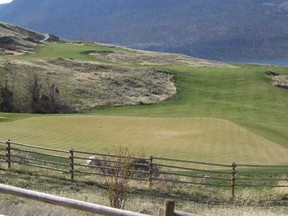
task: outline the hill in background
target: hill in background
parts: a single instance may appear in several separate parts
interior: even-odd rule
[[[61,40],[56,36],[47,34],[44,34],[27,29],[23,28],[17,26],[2,22],[0,22],[0,55],[19,55],[30,52],[34,51],[36,47],[37,47],[43,42],[48,41],[52,42],[52,41],[56,42]]]
[[[232,1],[224,0],[137,0],[51,0],[47,1],[31,0],[15,0],[11,3],[0,8],[0,20],[6,21],[43,32],[49,32],[65,38],[76,40],[89,40],[123,45],[134,48],[182,53],[198,57],[214,59],[247,58],[288,58],[288,31],[287,27],[288,19],[288,0],[269,0],[265,1],[237,0]]]
[[[15,26],[0,22],[0,55],[9,55],[22,54],[26,52],[30,52],[34,50],[36,46],[37,46],[41,43],[40,42],[44,37],[41,33],[37,33],[32,31]]]
[[[177,54],[159,53],[129,49],[122,47],[110,46],[102,44],[88,43],[75,43],[59,39],[57,36],[39,33],[13,25],[0,22],[0,77],[4,77],[0,81],[0,111],[11,112],[33,112],[48,113],[77,111],[77,107],[88,108],[100,106],[113,105],[121,106],[126,105],[149,104],[157,103],[168,99],[177,93],[174,83],[174,75],[166,70],[155,68],[162,65],[182,65],[202,67],[234,67],[226,64],[199,59]],[[52,41],[56,43],[43,43]]]

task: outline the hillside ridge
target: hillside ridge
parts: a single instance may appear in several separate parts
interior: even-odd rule
[[[20,55],[26,53],[32,52],[38,46],[46,41],[56,42],[61,40],[57,36],[50,34],[45,34],[28,29],[14,25],[3,22],[0,22],[0,55]]]
[[[66,0],[51,0],[47,2],[35,0],[15,0],[11,3],[1,8],[0,19],[12,23],[23,26],[43,32],[50,32],[64,38],[75,40],[86,40],[123,45],[133,48],[187,54],[195,57],[219,60],[224,59],[247,58],[288,58],[288,53],[287,7],[287,0],[252,1],[248,0],[235,0],[231,2],[224,0],[181,0],[177,1],[173,0],[96,0],[92,1],[88,0],[70,0],[68,5]]]

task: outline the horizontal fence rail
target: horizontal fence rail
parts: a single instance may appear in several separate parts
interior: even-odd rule
[[[233,198],[235,195],[235,188],[284,188],[288,187],[288,165],[256,165],[231,163],[231,165],[225,164],[210,163],[159,157],[130,157],[119,155],[80,151],[74,149],[66,150],[62,150],[42,147],[15,142],[9,140],[0,142],[0,164],[7,163],[8,169],[12,169],[14,163],[23,166],[29,166],[59,172],[60,176],[70,174],[70,179],[74,180],[75,177],[80,178],[85,175],[86,176],[92,175],[99,176],[106,178],[114,175],[117,170],[125,168],[129,174],[127,178],[132,179],[136,181],[149,182],[149,187],[152,188],[154,184],[170,183],[175,184],[183,184],[207,187],[213,187],[230,188]]]
[[[48,194],[34,191],[20,188],[12,186],[1,184],[0,185],[0,192],[2,193],[16,196],[30,199],[47,203],[60,206],[71,208],[75,209],[92,213],[99,214],[106,216],[149,216],[144,214],[129,211],[125,210],[117,209],[105,206],[90,203],[82,201],[71,199],[53,195]]]

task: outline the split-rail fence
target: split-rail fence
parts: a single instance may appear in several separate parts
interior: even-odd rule
[[[124,166],[129,163],[129,169],[133,174],[128,177],[134,180],[145,182],[152,188],[154,184],[161,184],[165,183],[173,185],[180,184],[208,187],[226,188],[231,190],[231,196],[235,198],[235,188],[288,188],[288,165],[257,165],[232,163],[230,164],[223,164],[200,162],[188,160],[183,160],[152,156],[148,157],[127,157],[122,155],[106,154],[94,152],[87,152],[74,149],[64,150],[43,147],[16,142],[9,140],[0,142],[0,162],[6,163],[8,169],[13,169],[13,164],[18,164],[22,166],[27,166],[56,171],[62,174],[69,175],[71,180],[77,179],[81,180],[81,177],[89,175],[103,176],[105,177],[113,175],[113,165],[118,164]],[[86,163],[90,161],[96,160],[93,165]]]
[[[92,203],[90,203],[78,200],[72,199],[35,191],[12,186],[3,184],[0,184],[0,193],[6,194],[33,200],[50,204],[78,210],[101,215],[108,216],[150,216],[145,214],[109,207]],[[197,216],[197,215],[180,211],[175,211],[175,202],[172,200],[165,200],[164,207],[159,209],[159,216]]]

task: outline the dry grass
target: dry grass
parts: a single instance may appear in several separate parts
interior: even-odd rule
[[[182,201],[176,201],[176,210],[197,214],[203,216],[258,216],[262,215],[269,216],[284,216],[288,214],[288,208],[284,206],[280,207],[251,206],[219,205],[219,206]],[[53,215],[75,216],[94,215],[85,212],[68,209],[63,207],[59,207],[35,201],[29,201],[22,199],[1,195],[0,209],[3,214],[11,216],[38,215],[44,216]],[[154,200],[150,198],[147,198],[143,197],[133,197],[133,199],[127,201],[126,209],[133,211],[151,215],[158,215],[159,209],[164,204],[164,199]],[[73,198],[104,205],[103,197],[93,194],[80,194],[57,193],[57,195]]]
[[[269,206],[270,202],[277,198],[280,201],[275,195],[275,191],[271,190],[263,193],[263,191],[250,190],[237,191],[237,198],[234,203],[228,198],[228,194],[223,193],[221,198],[218,197],[218,202],[211,200],[218,193],[216,189],[197,187],[176,187],[166,188],[162,187],[149,190],[147,184],[132,183],[133,188],[130,188],[125,208],[127,210],[153,215],[158,215],[159,209],[163,205],[165,198],[171,198],[176,200],[176,210],[207,216],[217,215],[222,216],[236,216],[240,215],[249,216],[259,215],[278,216],[287,215],[288,211],[288,207],[279,202],[277,206]],[[106,187],[103,187],[97,176],[94,180],[90,177],[86,179],[86,183],[78,181],[71,182],[63,179],[56,178],[54,175],[61,175],[52,171],[45,171],[45,174],[40,171],[35,174],[35,168],[30,168],[20,169],[19,172],[11,172],[1,169],[1,173],[3,177],[0,182],[15,186],[34,190],[65,197],[103,205],[109,206],[108,192]],[[34,201],[32,201],[1,194],[0,197],[0,205],[1,213],[14,216],[23,215],[65,215],[69,216],[80,215],[78,216],[91,215],[83,212],[68,209]],[[193,199],[197,200],[197,196],[199,200],[195,202]]]
[[[23,87],[28,75],[36,72],[45,84],[48,79],[50,83],[54,83],[60,91],[62,97],[70,99],[74,106],[79,104],[84,108],[89,108],[97,106],[110,105],[124,105],[147,104],[155,103],[166,100],[176,94],[176,88],[173,82],[173,75],[168,72],[144,68],[139,68],[119,67],[88,62],[59,59],[40,60],[23,61],[15,60],[9,62],[9,70],[16,80],[19,91],[18,94],[23,94]],[[25,95],[20,96],[25,98]],[[3,64],[8,62],[1,62]]]
[[[284,187],[275,188],[276,193],[287,194],[288,194],[288,182],[286,181],[279,181],[278,184],[280,186],[286,186]]]
[[[283,216],[287,215],[288,211],[287,207],[254,207],[256,206],[250,207],[241,207],[233,206],[229,207],[225,206],[220,206],[222,207],[212,207],[203,209],[201,215],[206,216],[263,216]]]
[[[194,67],[215,67],[232,68],[236,67],[231,65],[219,62],[202,59],[194,58],[189,56],[178,54],[165,53],[157,52],[134,50],[130,50],[130,52],[119,52],[121,53],[115,52],[103,53],[95,51],[91,51],[90,54],[94,56],[98,59],[109,61],[116,63],[127,64],[138,64],[146,66],[154,65],[186,65]]]

